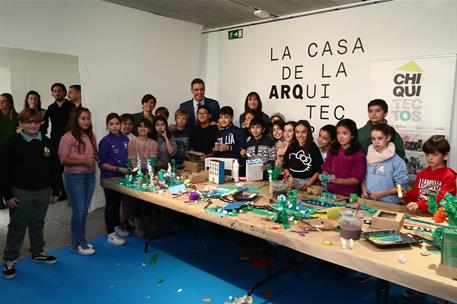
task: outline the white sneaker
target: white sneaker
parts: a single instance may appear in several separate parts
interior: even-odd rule
[[[114,233],[109,234],[107,240],[107,242],[114,245],[121,246],[125,244],[126,242],[123,238],[116,234],[116,232],[112,232]]]
[[[79,245],[75,251],[74,252],[74,253],[87,256],[95,254],[95,252],[96,252],[94,248],[90,248],[90,247],[85,248],[80,245]]]
[[[129,231],[125,230],[120,226],[116,226],[114,230],[115,230],[116,234],[121,237],[126,237],[130,235]]]

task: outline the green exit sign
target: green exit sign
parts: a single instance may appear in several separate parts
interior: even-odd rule
[[[234,39],[238,39],[243,38],[243,30],[241,29],[236,29],[238,30],[234,30],[228,31],[228,39],[230,40]]]

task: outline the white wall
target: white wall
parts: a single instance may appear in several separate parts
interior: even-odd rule
[[[163,17],[101,1],[0,1],[0,46],[74,55],[79,57],[81,80],[83,88],[84,102],[93,112],[96,127],[102,136],[104,116],[110,111],[123,112],[139,112],[141,108],[140,98],[146,93],[151,93],[157,97],[159,104],[176,109],[176,103],[190,97],[190,80],[197,76],[198,70],[201,26],[194,24]]]
[[[12,94],[15,98],[15,106],[18,113],[23,109],[25,96],[28,91],[32,89],[38,92],[41,97],[41,104],[43,108],[47,108],[54,100],[51,93],[50,86],[57,81],[71,85],[80,83],[79,66],[78,56],[43,52],[31,51],[22,49],[6,48],[0,47],[0,74],[3,69],[5,75],[4,79],[0,79],[0,92],[7,92]]]
[[[455,56],[457,52],[457,0],[433,0],[399,0],[390,2],[318,14],[287,20],[251,26],[243,28],[243,39],[228,40],[226,31],[205,34],[202,40],[202,57],[208,60],[200,65],[201,72],[207,80],[207,95],[219,99],[222,104],[230,105],[234,108],[237,119],[244,109],[244,99],[249,91],[257,91],[261,95],[266,113],[283,112],[289,120],[308,119],[316,128],[328,123],[335,123],[336,119],[331,114],[332,109],[338,105],[345,105],[345,116],[354,119],[360,127],[367,121],[366,105],[370,98],[370,61],[447,56]],[[328,92],[329,98],[299,99],[268,99],[272,85],[317,84],[318,88],[323,83],[329,83]],[[281,79],[281,71],[284,66],[292,68],[297,65],[303,65],[302,79]],[[329,105],[329,120],[321,120],[315,111],[310,118],[308,105],[322,105]],[[341,55],[336,52],[343,50],[337,46],[341,39],[347,40],[348,53]],[[310,49],[319,51],[316,57],[308,56],[308,47],[312,42],[317,44]],[[343,62],[348,76],[341,73],[335,78],[340,62]],[[358,38],[362,42],[364,52],[359,48],[352,52]],[[322,55],[327,40],[332,50],[332,55],[328,52]],[[322,64],[325,64],[325,74],[331,74],[331,78],[322,78]],[[281,60],[286,45],[291,56]],[[271,47],[274,53],[273,57],[280,60],[271,62]],[[454,159],[451,163],[457,169],[457,163]],[[452,140],[457,142],[455,133]]]
[[[104,120],[108,112],[139,112],[141,108],[140,98],[147,93],[151,93],[157,97],[159,106],[164,105],[173,111],[178,107],[177,103],[190,97],[190,81],[198,75],[201,26],[155,15],[105,2],[92,0],[42,1],[0,1],[0,47],[8,47],[74,55],[78,56],[83,96],[83,104],[92,110],[95,131],[99,139],[105,134]],[[97,197],[102,198],[98,193]]]

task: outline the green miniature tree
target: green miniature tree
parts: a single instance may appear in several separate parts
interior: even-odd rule
[[[435,214],[438,210],[438,205],[436,199],[436,194],[430,194],[428,195],[429,199],[428,202],[426,204],[428,207],[428,212],[431,214]]]
[[[280,205],[281,206],[281,210],[279,211],[273,216],[273,220],[274,222],[282,224],[285,229],[289,229],[290,227],[288,216],[286,209],[287,196],[281,195],[279,196],[278,197],[278,202]]]

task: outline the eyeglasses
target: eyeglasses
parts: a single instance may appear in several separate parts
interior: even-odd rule
[[[205,112],[201,113],[203,112],[198,112],[197,115],[202,116],[206,116],[210,114]]]

